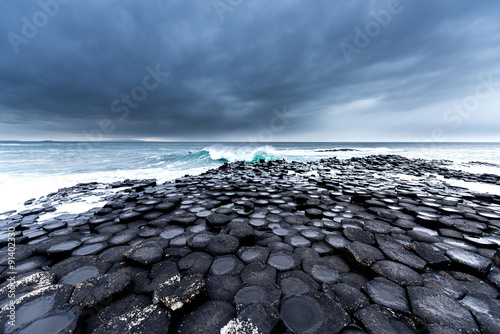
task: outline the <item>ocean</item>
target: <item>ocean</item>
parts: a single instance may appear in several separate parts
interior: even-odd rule
[[[454,164],[448,167],[479,173],[489,173],[500,174],[500,143],[244,143],[152,142],[0,142],[0,213],[9,210],[20,210],[26,200],[43,196],[60,188],[72,186],[78,183],[95,181],[105,183],[127,179],[145,179],[154,178],[161,182],[175,179],[187,174],[194,175],[219,166],[225,162],[244,161],[249,163],[263,159],[268,160],[283,159],[293,161],[311,161],[335,156],[340,159],[379,154],[393,154],[411,158],[454,160]],[[324,150],[349,149],[344,151],[326,151]],[[481,164],[468,162],[483,162]]]

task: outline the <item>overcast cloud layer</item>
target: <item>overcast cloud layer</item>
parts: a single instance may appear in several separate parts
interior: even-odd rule
[[[44,0],[37,1],[4,1],[0,15],[1,48],[0,59],[0,139],[41,140],[123,139],[194,140],[357,141],[500,141],[500,2],[496,0],[384,1],[350,0],[346,1],[190,0],[104,0]]]

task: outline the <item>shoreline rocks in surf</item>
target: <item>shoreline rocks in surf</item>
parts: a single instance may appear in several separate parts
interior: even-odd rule
[[[448,178],[499,184],[499,175],[480,175],[447,169],[437,161],[413,160],[395,156],[372,156],[345,160],[331,158],[308,163],[273,161],[250,164],[230,163],[196,176],[188,176],[160,185],[153,180],[129,181],[105,186],[119,191],[106,197],[106,205],[80,214],[56,216],[37,225],[46,212],[57,213],[51,201],[71,201],[96,189],[98,184],[81,184],[32,202],[37,208],[10,215],[1,221],[0,302],[0,329],[5,332],[28,333],[41,325],[61,333],[79,329],[82,333],[166,333],[313,333],[446,332],[484,333],[499,331],[500,261],[500,196],[474,193],[429,176],[434,173]],[[9,286],[8,249],[8,227],[15,231],[15,283]],[[16,328],[7,325],[9,290],[15,287]],[[412,178],[400,178],[399,173]]]

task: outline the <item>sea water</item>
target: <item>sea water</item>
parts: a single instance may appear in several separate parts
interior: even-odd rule
[[[448,167],[476,173],[489,173],[500,174],[500,143],[221,143],[161,142],[0,142],[0,213],[12,209],[21,210],[25,200],[42,196],[62,188],[85,182],[101,182],[105,183],[127,179],[144,179],[153,178],[163,182],[187,175],[196,175],[227,162],[242,161],[249,163],[262,159],[269,160],[281,159],[304,162],[333,157],[341,159],[378,154],[393,154],[413,158],[433,159],[440,160],[445,159],[455,161]],[[351,149],[344,151],[327,151],[335,149]]]

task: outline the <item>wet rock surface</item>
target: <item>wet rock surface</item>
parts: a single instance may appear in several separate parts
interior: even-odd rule
[[[456,179],[500,184],[500,176],[478,175],[449,169],[441,162],[409,159],[396,156],[372,156],[346,160],[328,159],[307,163],[277,161],[248,164],[231,163],[197,176],[189,176],[159,185],[153,180],[127,181],[104,185],[93,183],[63,189],[39,200],[29,200],[30,210],[3,214],[0,224],[15,229],[15,280],[9,280],[13,268],[9,268],[8,234],[0,232],[0,329],[4,333],[32,333],[43,327],[47,332],[116,333],[482,333],[500,333],[500,268],[500,196],[474,193],[462,188],[452,187],[430,174]],[[55,203],[69,201],[106,187],[118,191],[106,197],[107,205],[79,214],[55,214]],[[17,327],[8,326],[9,305],[15,305]],[[16,297],[8,297],[13,288]]]

